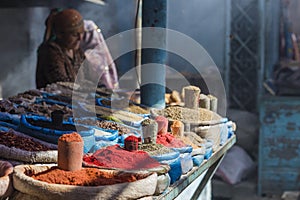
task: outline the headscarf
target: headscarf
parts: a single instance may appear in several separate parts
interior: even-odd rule
[[[59,12],[54,16],[53,23],[54,32],[57,34],[58,33],[67,32],[71,32],[84,29],[83,23],[83,19],[81,15],[77,10],[73,9],[66,9],[60,12]]]
[[[70,32],[84,29],[83,23],[83,19],[81,15],[77,10],[73,9],[67,9],[63,10],[61,9],[55,8],[51,10],[51,11],[45,22],[46,28],[44,36],[44,41],[46,41],[54,39],[56,34],[64,32]]]

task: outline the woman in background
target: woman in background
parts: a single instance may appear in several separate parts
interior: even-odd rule
[[[75,81],[81,66],[85,67],[81,71],[85,81],[96,82],[98,86],[105,86],[106,88],[113,89],[118,88],[118,77],[116,67],[100,30],[92,20],[84,20],[79,12],[73,9],[67,9],[60,11],[53,9],[48,17],[46,21],[46,31],[44,37],[44,42],[39,46],[38,53],[38,57],[36,73],[36,82],[37,88],[42,88],[49,84],[57,82],[73,82]]]
[[[38,50],[38,54],[36,74],[36,84],[37,88],[42,88],[49,84],[61,81],[64,82],[74,82],[78,71],[81,65],[85,58],[84,53],[80,47],[80,43],[83,37],[84,33],[84,28],[83,19],[80,13],[73,9],[66,9],[57,13],[53,11],[49,16],[46,21],[46,31],[43,43],[39,46]]]

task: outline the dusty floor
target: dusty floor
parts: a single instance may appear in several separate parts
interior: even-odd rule
[[[256,185],[255,180],[245,181],[233,186],[222,181],[221,180],[213,179],[212,182],[212,188],[213,196],[212,200],[282,200],[281,195],[263,196],[265,197],[259,196],[257,194],[257,189]]]

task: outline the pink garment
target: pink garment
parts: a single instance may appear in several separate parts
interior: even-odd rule
[[[84,24],[85,32],[81,45],[81,47],[85,53],[86,59],[88,61],[90,69],[90,74],[91,80],[97,80],[100,76],[99,83],[104,85],[110,89],[114,89],[118,88],[118,79],[117,70],[114,62],[112,58],[101,31],[98,27],[93,21],[89,20],[84,20]]]

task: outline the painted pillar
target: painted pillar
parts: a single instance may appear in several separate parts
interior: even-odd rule
[[[166,68],[165,66],[167,57],[166,48],[166,32],[154,28],[158,27],[161,28],[166,28],[167,20],[167,0],[143,0],[142,5],[142,27],[153,27],[153,29],[147,29],[148,32],[142,31],[142,50],[141,65],[142,63],[141,72],[141,103],[147,106],[161,109],[165,107],[165,76]],[[157,46],[163,49],[148,49],[144,48],[148,44],[158,44]]]

